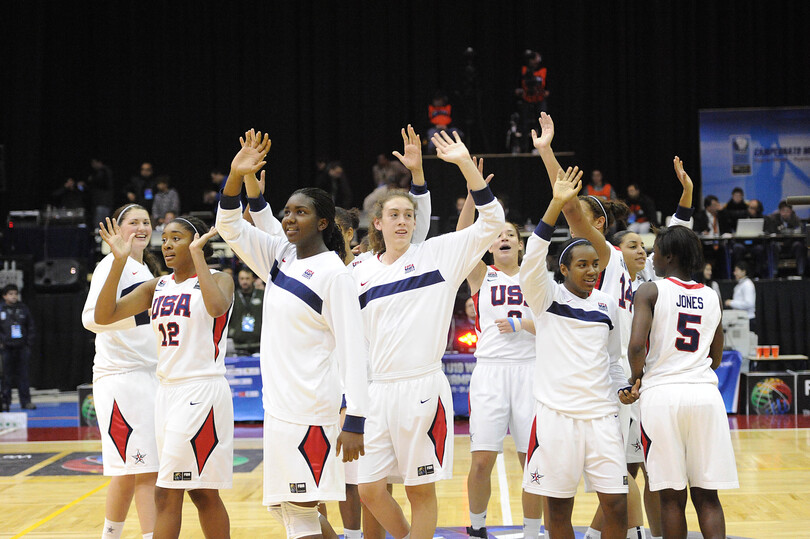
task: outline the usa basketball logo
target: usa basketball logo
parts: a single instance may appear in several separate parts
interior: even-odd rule
[[[413,264],[409,264],[405,266],[405,273],[409,273],[415,271],[415,268]]]
[[[314,275],[314,273],[311,269],[307,269],[303,274],[303,277],[309,279]]]
[[[772,415],[785,414],[790,411],[792,402],[792,392],[789,386],[781,379],[772,377],[758,382],[751,391],[751,405],[758,415]]]

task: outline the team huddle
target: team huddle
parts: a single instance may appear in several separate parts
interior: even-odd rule
[[[579,479],[599,496],[600,506],[588,534],[608,538],[644,537],[641,495],[633,477],[641,467],[647,475],[645,505],[654,536],[686,537],[686,488],[689,484],[704,537],[726,537],[717,489],[738,486],[728,425],[714,372],[722,355],[721,305],[714,291],[690,280],[702,261],[700,241],[690,229],[692,183],[677,157],[674,170],[685,190],[670,227],[660,231],[648,258],[636,233],[605,237],[614,219],[612,205],[595,197],[579,197],[582,171],[561,168],[551,149],[554,122],[543,112],[540,135],[531,133],[553,186],[553,197],[525,249],[517,226],[504,221],[504,212],[484,178],[482,160],[474,160],[457,134],[437,133],[432,140],[440,159],[460,167],[469,193],[455,232],[427,239],[431,201],[422,169],[420,138],[410,126],[402,131],[404,150],[393,154],[412,172],[411,192],[392,190],[379,199],[369,217],[369,251],[356,258],[349,248],[353,227],[326,192],[313,188],[298,189],[285,204],[281,221],[275,218],[256,175],[265,165],[271,142],[266,134],[247,131],[231,166],[213,228],[188,215],[165,225],[161,249],[171,274],[160,277],[147,249],[152,232],[147,211],[135,203],[122,207],[99,230],[112,251],[96,268],[83,314],[84,326],[97,333],[93,392],[102,435],[104,473],[111,476],[103,538],[119,537],[133,496],[144,538],[179,537],[184,493],[195,503],[205,537],[228,537],[230,524],[218,490],[232,487],[234,412],[223,359],[235,284],[229,275],[207,268],[208,241],[218,233],[240,259],[266,282],[260,354],[264,413],[264,463],[263,502],[291,538],[336,536],[318,504],[339,500],[345,538],[360,538],[362,500],[364,537],[432,538],[439,519],[435,483],[452,475],[454,442],[452,389],[440,367],[458,288],[466,279],[476,306],[477,364],[470,382],[471,467],[468,480],[471,537],[485,537],[491,472],[508,430],[513,436],[523,470],[524,537],[539,537],[543,510],[549,537],[574,538],[571,517]],[[557,275],[552,281],[545,265],[559,214],[567,219],[573,237],[559,250]],[[410,523],[391,493],[392,483],[403,483],[412,510]],[[244,187],[250,208],[240,205]]]

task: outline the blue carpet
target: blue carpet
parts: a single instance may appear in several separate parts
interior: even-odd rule
[[[28,428],[35,428],[64,427],[75,427],[79,425],[78,402],[60,402],[49,403],[36,403],[38,409],[34,410],[22,410],[18,404],[12,404],[10,412],[25,412],[28,416]]]

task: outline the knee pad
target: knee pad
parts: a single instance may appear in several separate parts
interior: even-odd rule
[[[303,507],[287,502],[283,502],[278,509],[281,514],[281,519],[287,533],[288,539],[295,539],[320,534],[321,530],[318,510],[317,506],[311,507]]]

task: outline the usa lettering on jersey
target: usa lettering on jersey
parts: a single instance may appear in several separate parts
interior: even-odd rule
[[[184,294],[161,296],[157,297],[153,302],[151,319],[154,320],[159,317],[174,316],[182,316],[187,318],[191,317],[190,306],[191,297],[188,293]]]

